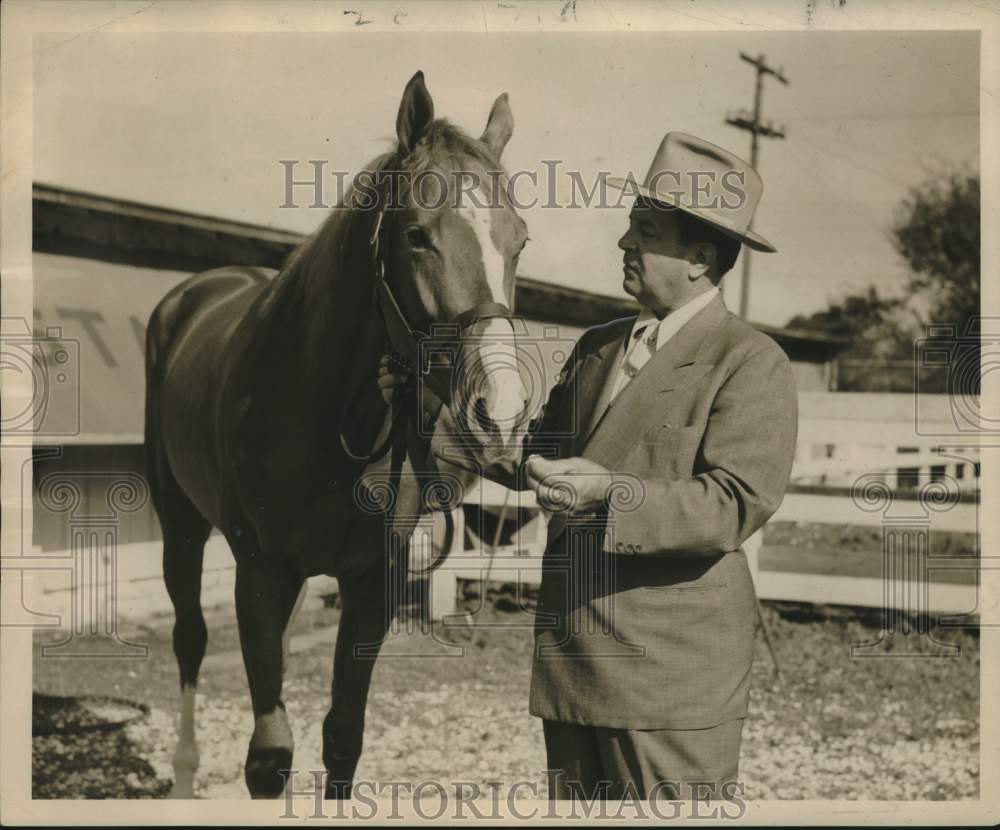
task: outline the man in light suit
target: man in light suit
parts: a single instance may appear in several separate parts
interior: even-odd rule
[[[779,345],[726,310],[717,286],[744,244],[764,252],[775,248],[749,228],[762,191],[761,179],[745,162],[722,148],[683,133],[670,133],[662,140],[644,184],[610,178],[609,183],[636,196],[623,238],[624,289],[642,305],[640,314],[585,331],[526,440],[520,470],[489,469],[484,475],[536,492],[541,505],[564,508],[551,517],[536,622],[530,712],[543,719],[552,797],[722,797],[736,794],[741,729],[746,715],[754,646],[755,594],[742,544],[778,509],[788,483],[798,427],[796,393],[789,362]],[[380,382],[388,390],[396,381],[386,375]]]

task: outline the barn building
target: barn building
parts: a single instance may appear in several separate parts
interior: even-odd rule
[[[109,515],[109,488],[124,476],[138,482],[143,472],[142,433],[144,398],[144,329],[152,308],[168,289],[191,273],[226,264],[250,264],[277,268],[304,238],[300,234],[39,184],[33,187],[34,337],[45,338],[45,348],[69,356],[61,370],[50,373],[49,394],[37,425],[33,464],[33,546],[36,551],[69,549],[75,516]],[[516,311],[525,318],[532,341],[541,344],[543,362],[552,360],[588,326],[634,313],[638,307],[629,300],[577,290],[522,276],[517,284]],[[783,347],[791,359],[801,392],[830,390],[834,357],[848,344],[809,332],[757,325]],[[124,509],[112,510],[118,544],[158,539],[158,522],[148,501],[131,510],[126,499]],[[72,478],[81,500],[70,513],[53,493],[60,479]],[[555,377],[546,369],[545,385]]]

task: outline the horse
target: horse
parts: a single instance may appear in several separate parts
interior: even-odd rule
[[[195,695],[208,635],[200,601],[204,546],[213,526],[223,532],[235,559],[235,609],[255,722],[243,771],[251,798],[280,797],[293,762],[293,739],[281,694],[289,627],[310,575],[336,576],[341,605],[329,710],[322,723],[325,798],[348,798],[363,742],[364,717],[374,660],[396,612],[408,569],[408,540],[421,513],[455,504],[456,476],[428,450],[436,435],[424,428],[421,400],[443,401],[462,414],[459,438],[473,464],[513,461],[529,402],[517,371],[494,371],[517,360],[511,311],[518,257],[527,239],[527,226],[512,205],[500,157],[514,129],[506,92],[495,100],[479,140],[435,114],[421,71],[404,88],[396,119],[396,146],[360,170],[341,202],[277,272],[253,267],[223,267],[188,277],[163,297],[148,320],[146,347],[145,455],[151,495],[163,531],[163,577],[175,612],[173,646],[180,674],[180,721],[172,796],[192,798],[198,759],[194,714]],[[377,389],[378,364],[386,350],[428,382],[426,396],[411,392],[386,405]],[[422,365],[420,343],[440,328],[443,358]],[[451,495],[442,506],[427,496],[444,482]]]

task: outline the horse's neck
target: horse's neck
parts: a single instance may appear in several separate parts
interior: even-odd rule
[[[275,283],[274,305],[279,308],[274,325],[281,329],[281,336],[290,352],[290,371],[304,376],[305,381],[315,394],[334,399],[349,392],[344,386],[353,383],[360,373],[377,364],[382,342],[381,327],[374,304],[369,262],[363,249],[342,244],[335,235],[330,239],[319,238],[313,241],[315,248],[293,262]]]

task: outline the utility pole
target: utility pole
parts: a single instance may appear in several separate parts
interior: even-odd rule
[[[749,131],[751,135],[751,149],[750,166],[756,170],[758,161],[758,136],[785,139],[784,127],[775,127],[772,121],[762,122],[762,105],[763,79],[765,75],[771,75],[787,87],[788,82],[783,73],[783,68],[775,69],[766,64],[764,55],[760,54],[755,58],[741,51],[740,55],[741,59],[753,65],[756,71],[756,82],[753,113],[742,110],[726,116],[726,123],[737,128]],[[740,306],[740,316],[746,319],[748,310],[751,251],[746,247],[743,252],[743,261]]]

